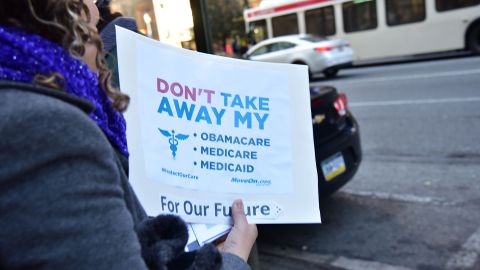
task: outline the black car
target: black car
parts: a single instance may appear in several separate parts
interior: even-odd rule
[[[340,188],[354,176],[361,162],[362,156],[358,123],[348,108],[346,95],[343,93],[338,93],[336,88],[330,86],[310,87],[313,129],[315,153],[319,184],[319,197],[323,198],[331,194]]]

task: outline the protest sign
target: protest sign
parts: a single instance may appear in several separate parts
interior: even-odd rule
[[[231,203],[237,198],[243,199],[248,220],[254,223],[307,223],[320,222],[316,170],[314,153],[307,67],[303,66],[254,62],[210,55],[173,47],[117,27],[117,41],[121,90],[131,96],[130,106],[126,114],[127,124],[127,137],[130,154],[130,181],[148,214],[155,215],[162,213],[179,215],[188,222],[226,224],[230,222]]]

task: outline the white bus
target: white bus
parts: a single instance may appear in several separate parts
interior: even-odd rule
[[[355,51],[355,61],[360,61],[399,57],[453,50],[466,49],[480,55],[480,0],[306,0],[289,1],[275,1],[277,3],[245,10],[244,15],[247,32],[255,42],[278,36],[301,33],[306,33],[347,40]]]

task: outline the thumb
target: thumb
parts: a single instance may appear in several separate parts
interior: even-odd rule
[[[243,227],[244,226],[248,224],[244,211],[244,207],[243,202],[241,199],[238,199],[234,201],[232,209],[232,214],[234,225],[235,226]]]

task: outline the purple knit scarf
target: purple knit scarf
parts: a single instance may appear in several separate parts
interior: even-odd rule
[[[0,26],[0,80],[6,80],[30,83],[33,83],[33,79],[36,74],[43,74],[47,75],[56,72],[61,74],[65,80],[64,88],[69,93],[79,97],[85,98],[94,104],[97,109],[88,115],[101,128],[108,138],[117,148],[122,154],[128,157],[128,151],[126,139],[126,124],[122,114],[113,108],[110,100],[104,91],[100,89],[97,74],[91,71],[88,66],[81,61],[73,57],[60,46],[37,35],[28,34],[18,29],[10,27]]]

